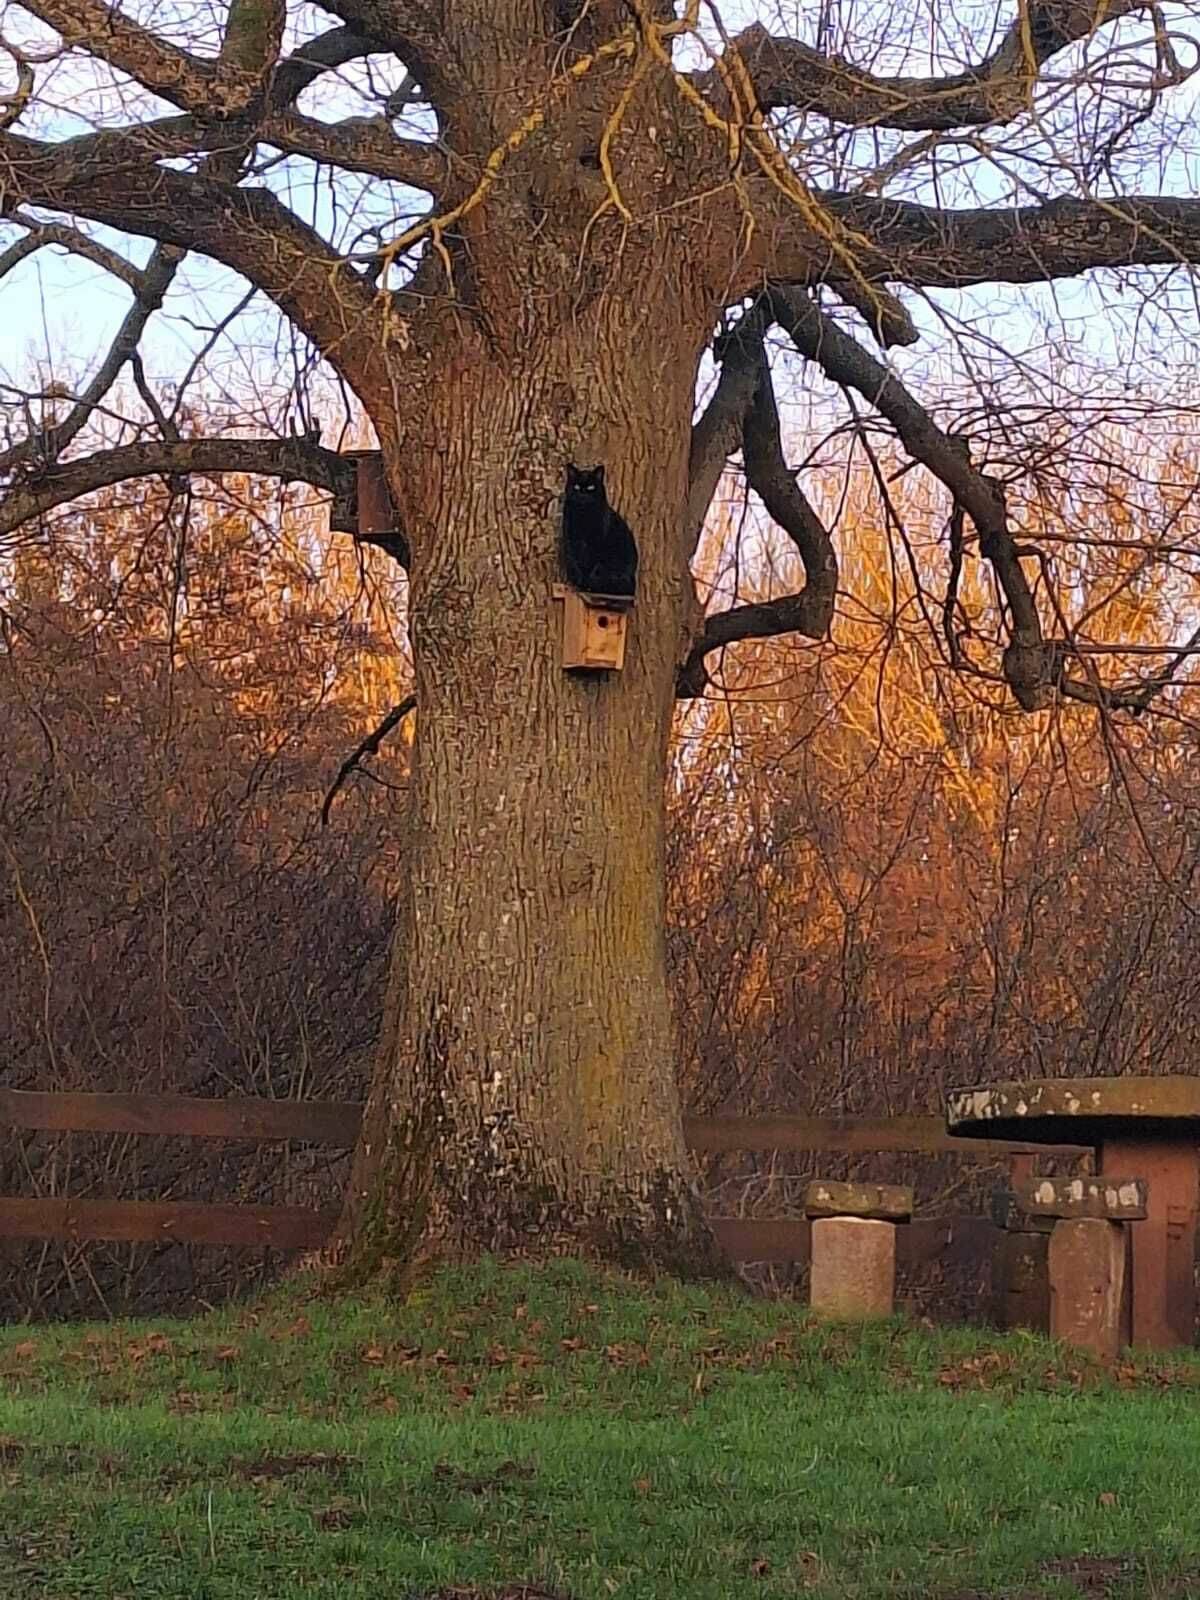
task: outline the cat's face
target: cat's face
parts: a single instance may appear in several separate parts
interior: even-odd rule
[[[604,466],[600,465],[590,470],[579,469],[569,464],[567,468],[568,487],[577,493],[599,495],[604,492]]]

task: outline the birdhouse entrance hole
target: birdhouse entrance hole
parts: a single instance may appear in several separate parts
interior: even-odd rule
[[[553,589],[554,599],[563,601],[562,666],[569,671],[620,671],[624,663],[628,613],[632,606],[631,597],[584,594],[566,585],[558,584]]]

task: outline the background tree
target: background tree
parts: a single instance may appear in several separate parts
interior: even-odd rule
[[[1066,698],[1135,717],[1170,687],[1192,645],[1173,631],[1149,670],[1124,676],[1099,672],[1080,607],[1073,617],[1011,481],[1025,435],[1044,450],[1027,396],[988,382],[977,412],[948,425],[916,396],[923,374],[872,354],[934,338],[937,292],[1148,267],[1170,315],[1172,270],[1200,256],[1200,203],[1186,196],[1187,140],[1168,120],[1195,57],[1170,12],[1126,0],[1096,8],[1054,0],[967,28],[968,64],[955,18],[922,39],[903,10],[823,13],[813,43],[702,3],[340,0],[295,14],[268,0],[237,0],[217,19],[151,29],[137,11],[80,0],[31,0],[4,25],[15,77],[0,130],[0,207],[20,231],[0,269],[48,245],[71,250],[122,279],[134,299],[107,360],[80,392],[46,391],[24,407],[0,466],[10,476],[0,531],[18,529],[80,494],[135,476],[264,472],[345,494],[347,465],[319,441],[309,411],[291,439],[196,438],[145,380],[137,345],[191,254],[225,264],[271,300],[361,406],[377,433],[401,527],[390,548],[411,560],[409,606],[418,712],[397,948],[383,1042],[351,1192],[348,1229],[360,1269],[416,1251],[582,1244],[620,1258],[717,1269],[682,1147],[666,960],[664,795],[674,698],[704,695],[714,652],[752,638],[828,635],[840,586],[833,538],[784,455],[767,336],[776,328],[813,374],[834,384],[858,424],[866,407],[941,487],[947,576],[935,613],[914,560],[913,604],[938,626],[948,663],[1036,712]],[[553,606],[557,508],[567,462],[605,462],[615,502],[638,534],[641,572],[630,661],[617,679],[582,684],[560,671]],[[740,451],[747,480],[802,565],[803,586],[700,614],[689,569],[726,462]],[[107,392],[126,366],[145,410],[137,438],[80,453]],[[1136,192],[1156,137],[1175,140],[1159,195]],[[710,345],[721,375],[694,421],[696,386]],[[296,166],[341,175],[304,195]],[[140,266],[110,240],[155,240]],[[354,95],[372,112],[329,120]],[[432,196],[414,221],[408,189]]]

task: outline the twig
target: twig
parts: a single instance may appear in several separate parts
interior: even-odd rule
[[[389,711],[372,733],[366,737],[343,763],[323,802],[321,814],[322,826],[327,826],[333,802],[338,792],[352,772],[358,769],[363,757],[377,755],[383,741],[408,714],[416,708],[416,696],[410,694]]]

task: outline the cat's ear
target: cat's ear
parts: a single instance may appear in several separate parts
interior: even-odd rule
[[[604,485],[605,477],[605,466],[602,464],[596,466],[592,474],[593,479],[599,487]]]
[[[578,484],[581,475],[576,467],[569,461],[566,465],[566,477],[568,486]]]

